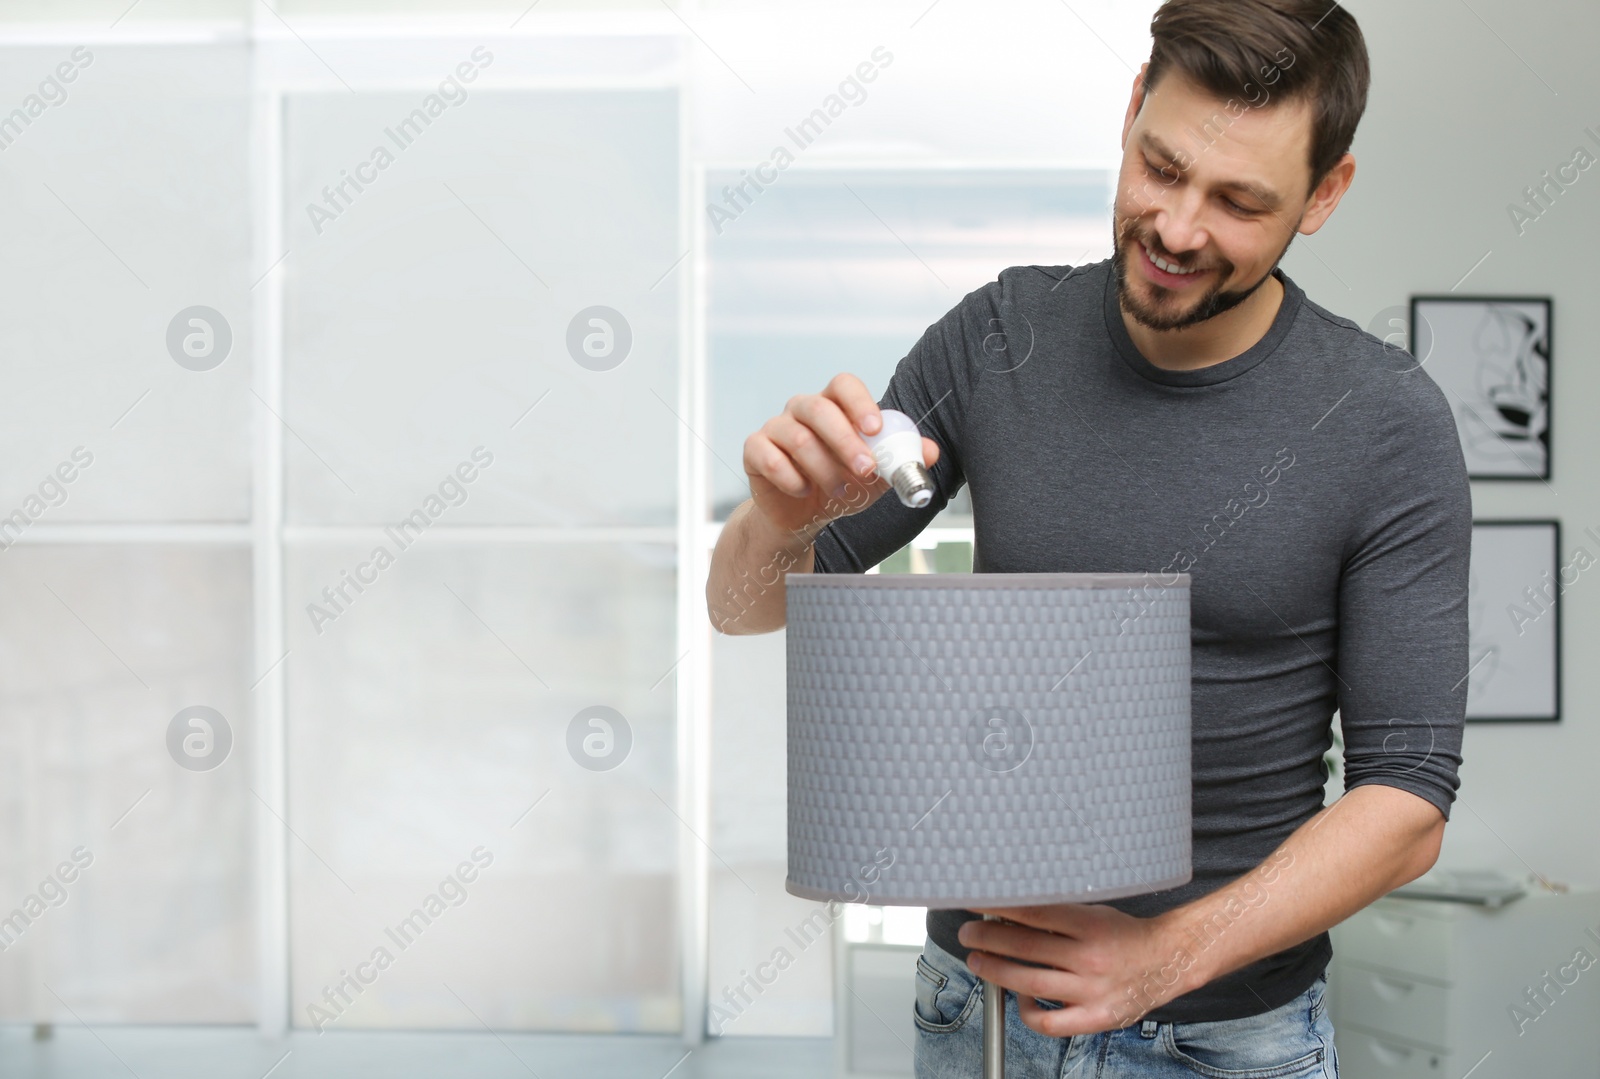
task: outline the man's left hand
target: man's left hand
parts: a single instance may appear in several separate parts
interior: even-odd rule
[[[973,910],[1003,918],[1006,922],[966,921],[957,934],[962,944],[974,950],[966,962],[974,974],[1016,992],[1020,1019],[1030,1028],[1046,1036],[1063,1037],[1127,1027],[1146,1013],[1183,992],[1182,977],[1193,957],[1169,940],[1167,924],[1162,918],[1138,918],[1103,905],[1062,904],[1056,905]],[[1037,1000],[1060,1002],[1061,1008],[1045,1008]]]

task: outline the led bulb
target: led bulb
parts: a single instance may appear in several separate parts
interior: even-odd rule
[[[881,409],[882,427],[877,435],[863,435],[876,460],[878,474],[892,485],[901,502],[908,507],[918,509],[926,507],[933,500],[934,490],[932,479],[923,461],[922,438],[914,422],[901,411]]]

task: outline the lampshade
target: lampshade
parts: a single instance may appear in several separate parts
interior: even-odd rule
[[[1191,877],[1190,578],[1188,574],[787,574],[788,892],[811,899],[938,907],[1007,906],[1102,900],[1172,888]]]

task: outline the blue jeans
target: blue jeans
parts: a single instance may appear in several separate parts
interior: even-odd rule
[[[1332,1024],[1326,1013],[1326,975],[1322,976],[1304,993],[1276,1009],[1243,1019],[1182,1023],[1142,1022],[1121,1030],[1062,1038],[1041,1035],[1021,1023],[1014,992],[1006,992],[1006,1079],[1176,1079],[1197,1076],[1226,1079],[1338,1079]],[[929,939],[917,963],[915,1075],[918,1079],[981,1079],[982,985],[962,961]]]

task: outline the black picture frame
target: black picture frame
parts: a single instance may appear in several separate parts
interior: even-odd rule
[[[1471,577],[1469,588],[1469,665],[1466,722],[1471,723],[1560,722],[1562,709],[1562,662],[1561,593],[1567,585],[1562,581],[1560,520],[1552,518],[1474,519]]]
[[[1553,299],[1548,296],[1511,296],[1418,294],[1410,298],[1409,341],[1411,354],[1449,398],[1471,480],[1549,481],[1553,470]]]

